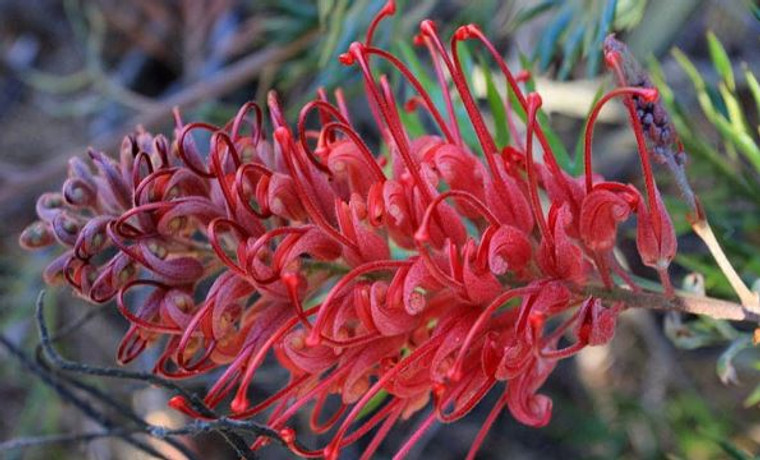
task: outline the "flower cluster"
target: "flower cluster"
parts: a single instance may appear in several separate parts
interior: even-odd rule
[[[502,392],[472,445],[472,457],[499,413],[506,408],[519,422],[538,427],[549,423],[553,401],[538,392],[557,362],[585,348],[610,341],[622,303],[591,295],[620,283],[639,289],[613,256],[618,225],[636,215],[638,250],[644,263],[658,270],[665,288],[671,291],[667,268],[677,248],[673,228],[655,184],[640,120],[632,118],[647,187],[644,195],[632,185],[605,181],[592,173],[590,144],[595,117],[603,103],[617,96],[642,104],[658,98],[650,87],[620,87],[602,98],[587,122],[584,176],[573,178],[559,167],[537,117],[542,102],[538,93],[526,93],[487,38],[472,24],[457,29],[447,50],[431,21],[423,21],[415,43],[430,52],[445,107],[442,111],[411,71],[395,56],[371,44],[376,25],[395,8],[390,1],[373,22],[364,42],[354,42],[340,60],[360,71],[381,145],[374,150],[354,126],[340,90],[332,104],[324,92],[301,110],[295,131],[288,125],[274,93],[267,100],[272,129],[265,134],[262,109],[250,102],[225,126],[183,122],[177,114],[174,141],[140,131],[124,141],[119,163],[97,152],[89,153],[96,170],[74,158],[62,193],[42,195],[37,206],[40,219],[21,236],[22,245],[39,248],[56,242],[68,248],[46,271],[47,282],[64,281],[94,303],[114,299],[131,326],[119,348],[118,361],[129,362],[148,346],[164,347],[153,372],[176,379],[224,369],[203,400],[210,408],[225,403],[232,418],[248,418],[267,411],[268,423],[297,455],[336,458],[344,447],[373,432],[363,457],[370,457],[398,420],[426,411],[421,425],[397,452],[401,458],[434,422],[450,423],[466,415],[495,386]],[[458,48],[465,41],[479,42],[494,59],[525,116],[523,141],[498,147],[468,85]],[[263,361],[271,353],[290,377],[276,393],[252,402],[248,389]],[[291,425],[295,414],[309,411],[313,433],[332,433],[327,445],[310,451],[301,446]],[[417,94],[400,109],[387,77],[375,75],[378,63],[396,70]],[[437,132],[412,138],[403,125],[399,110],[420,110],[430,116]],[[455,113],[463,107],[480,145],[466,146]],[[202,416],[178,396],[169,405],[195,417]],[[505,103],[513,139],[521,139],[513,108]],[[621,65],[614,48],[606,56],[610,66]],[[199,148],[202,131],[208,139],[208,149]],[[262,437],[251,448],[267,443]]]

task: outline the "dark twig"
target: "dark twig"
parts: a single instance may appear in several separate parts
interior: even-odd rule
[[[49,435],[30,437],[23,437],[5,441],[0,443],[0,451],[5,451],[45,445],[88,442],[98,439],[110,437],[120,437],[138,434],[146,434],[157,439],[164,439],[174,436],[193,436],[219,430],[233,430],[248,431],[258,434],[258,425],[249,422],[233,420],[226,418],[222,418],[212,421],[195,421],[181,428],[173,429],[161,426],[148,424],[142,427],[125,428],[121,427],[106,431]]]
[[[80,380],[75,379],[69,376],[57,373],[55,369],[51,369],[44,360],[40,347],[37,350],[37,362],[49,372],[55,375],[58,379],[79,390],[115,410],[117,414],[121,415],[136,425],[145,429],[149,428],[149,424],[129,407],[125,404],[115,399],[107,393],[94,386]],[[189,460],[193,460],[197,458],[185,445],[176,440],[168,438],[162,440],[184,454]]]
[[[165,379],[150,373],[131,371],[115,368],[99,367],[67,360],[58,353],[52,345],[49,331],[44,319],[43,311],[44,291],[38,296],[35,316],[40,336],[41,346],[51,363],[61,369],[88,375],[146,382],[178,393],[184,397],[192,404],[194,409],[198,411],[204,416],[215,417],[214,413],[208,409],[198,396],[186,390],[171,380]]]
[[[0,333],[0,344],[13,356],[19,361],[22,366],[35,375],[44,383],[50,387],[64,400],[79,409],[83,414],[97,423],[107,430],[114,430],[116,426],[113,421],[59,382],[48,372],[27,356],[7,338]],[[134,439],[129,435],[123,434],[114,434],[116,436],[144,452],[156,458],[166,458],[150,446],[141,441]]]
[[[132,131],[138,124],[150,129],[170,119],[174,107],[187,107],[222,95],[245,84],[269,65],[281,62],[303,50],[315,39],[317,31],[313,31],[285,46],[271,46],[231,64],[207,79],[198,82],[162,100],[157,101],[155,108],[141,112],[118,128],[95,138],[92,142],[93,147],[106,150],[117,150],[125,134]],[[5,204],[26,191],[55,180],[64,171],[69,158],[81,154],[85,148],[75,152],[57,156],[44,164],[36,166],[31,170],[8,177],[0,189],[0,205]]]
[[[87,375],[140,381],[152,384],[175,392],[181,395],[189,401],[195,410],[207,417],[221,420],[218,414],[206,406],[197,395],[188,391],[171,380],[165,379],[150,373],[127,371],[122,369],[94,366],[71,361],[61,357],[52,345],[48,328],[44,320],[43,310],[44,290],[38,297],[35,316],[41,340],[40,346],[53,365],[60,369]],[[241,458],[255,458],[244,439],[232,431],[226,426],[221,426],[220,433]],[[277,432],[254,422],[245,422],[247,427],[251,430],[255,427],[257,435],[269,437],[281,442]]]
[[[123,430],[112,430],[110,431],[83,433],[60,434],[41,436],[15,438],[0,443],[0,452],[27,448],[31,447],[46,446],[54,444],[60,444],[83,443],[107,437],[114,437],[124,435]]]

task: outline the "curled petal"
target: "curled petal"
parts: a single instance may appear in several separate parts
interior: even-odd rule
[[[503,275],[508,272],[521,273],[526,267],[530,261],[532,256],[532,248],[530,241],[525,233],[517,228],[507,225],[502,225],[494,234],[490,241],[488,252],[488,261],[491,272],[497,275]]]
[[[494,213],[502,224],[513,226],[526,233],[531,233],[534,223],[534,218],[526,194],[520,187],[517,182],[500,167],[498,172],[501,176],[501,182],[497,179],[485,180],[485,193],[486,201],[490,210]]]
[[[384,260],[390,259],[390,250],[386,239],[381,236],[370,226],[364,223],[367,215],[364,203],[359,194],[353,194],[349,203],[340,202],[336,203],[336,211],[341,232],[351,241],[356,243],[357,250],[344,245],[344,256],[350,266],[357,266],[369,261]]]
[[[272,213],[290,220],[301,221],[306,221],[308,215],[298,195],[292,177],[278,173],[274,173],[269,177],[268,184],[268,193],[267,198],[268,206]]]
[[[81,259],[88,259],[103,250],[110,243],[106,231],[108,225],[112,222],[112,218],[108,216],[97,216],[85,224],[79,233],[78,237],[74,246],[74,251],[76,256]]]
[[[74,178],[70,178],[64,183],[62,192],[66,202],[73,206],[80,207],[92,206],[96,204],[97,195],[95,189],[88,183],[82,179]]]
[[[375,176],[371,173],[364,157],[358,146],[350,141],[346,140],[329,144],[325,149],[328,149],[327,155],[327,164],[336,179],[344,181],[349,185],[349,188],[352,193],[358,193],[362,196],[366,196],[370,186],[375,182]]]
[[[46,247],[52,244],[56,241],[50,225],[42,221],[36,221],[28,226],[21,234],[19,238],[19,244],[25,249],[36,249]]]
[[[583,265],[584,261],[582,250],[568,237],[567,227],[572,221],[572,215],[568,204],[563,204],[556,213],[553,225],[551,229],[552,237],[543,239],[538,254],[538,261],[543,271],[557,279],[579,282],[583,277]]]
[[[64,272],[69,262],[73,256],[73,251],[66,251],[47,265],[43,272],[43,278],[47,285],[59,285],[65,282],[66,278]]]
[[[343,384],[343,388],[341,393],[344,404],[352,404],[359,400],[369,388],[370,382],[370,376],[374,368],[387,357],[395,356],[398,352],[399,347],[403,345],[404,337],[396,337],[396,338],[379,342],[377,345],[363,348],[356,357],[352,359],[351,368]]]
[[[609,309],[603,306],[600,299],[590,298],[582,305],[576,332],[576,334],[580,342],[593,346],[606,344],[611,340],[615,332],[616,320],[622,304],[618,303]]]
[[[159,243],[142,243],[138,245],[145,262],[145,266],[168,282],[179,284],[189,283],[197,281],[203,274],[204,270],[202,264],[195,257],[180,257],[164,259],[161,256],[165,254],[166,249],[162,247]]]
[[[667,268],[675,255],[677,247],[677,242],[674,227],[658,193],[656,202],[658,209],[654,211],[659,215],[660,229],[655,228],[652,213],[647,209],[644,199],[640,201],[637,209],[638,221],[636,242],[638,250],[644,264],[655,269],[662,270]]]
[[[385,217],[384,221],[391,236],[398,245],[406,249],[411,249],[415,247],[414,234],[416,230],[417,220],[416,216],[412,212],[412,206],[406,188],[400,182],[393,180],[387,180],[383,185],[383,197]]]
[[[401,299],[401,284],[403,281],[403,274],[401,270],[396,274],[390,287],[384,282],[379,282],[373,283],[370,289],[370,304],[373,323],[379,332],[385,336],[392,336],[404,333],[413,329],[417,326],[419,319],[408,314],[404,308]]]
[[[112,159],[100,152],[90,151],[89,153],[90,157],[105,181],[100,190],[104,192],[104,196],[108,201],[115,200],[110,203],[110,207],[117,207],[123,209],[128,209],[131,204],[131,195],[129,186],[124,176]]]
[[[65,204],[63,196],[58,193],[45,193],[39,197],[36,203],[36,212],[38,217],[45,222],[52,222],[55,217],[62,212]]]
[[[580,221],[580,236],[586,246],[593,251],[603,251],[610,250],[615,244],[618,223],[625,221],[630,213],[630,208],[627,202],[617,194],[603,189],[595,189],[585,197],[581,208]]]
[[[538,427],[546,426],[551,418],[552,406],[552,401],[549,397],[536,393],[537,389],[543,384],[554,366],[554,362],[536,359],[527,371],[508,382],[507,393],[508,407],[513,416],[520,422],[529,426]]]
[[[52,219],[52,229],[55,236],[59,242],[67,246],[73,246],[76,244],[79,233],[81,229],[81,222],[72,215],[67,212],[60,212]]]
[[[504,288],[495,276],[486,267],[480,267],[475,260],[475,244],[471,239],[465,247],[464,266],[462,272],[464,285],[469,299],[474,303],[479,304],[487,304],[504,290]]]
[[[327,369],[335,363],[336,354],[332,347],[324,345],[306,346],[306,332],[302,330],[296,330],[287,335],[283,340],[282,346],[287,357],[297,367],[296,372],[305,372],[311,374],[317,374],[322,372]]]
[[[90,291],[90,299],[97,303],[106,302],[115,296],[118,290],[134,279],[137,273],[137,269],[135,263],[124,252],[119,252],[102,268],[98,277],[92,284]]]
[[[417,258],[406,273],[404,281],[403,301],[406,312],[411,315],[419,315],[428,305],[426,292],[435,292],[443,286],[431,275],[423,259]]]

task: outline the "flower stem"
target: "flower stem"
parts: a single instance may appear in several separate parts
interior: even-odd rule
[[[709,250],[719,267],[726,277],[739,298],[743,306],[755,313],[760,315],[760,298],[757,293],[750,290],[742,280],[726,256],[706,218],[703,217],[692,222],[692,229],[703,241]]]
[[[588,286],[582,290],[583,295],[590,295],[603,299],[614,301],[622,301],[630,308],[642,308],[665,311],[673,311],[708,316],[714,319],[719,319],[735,321],[743,321],[760,322],[760,314],[742,305],[729,301],[691,294],[679,291],[672,297],[667,297],[663,294],[649,291],[634,292],[620,288],[606,289],[600,286]]]

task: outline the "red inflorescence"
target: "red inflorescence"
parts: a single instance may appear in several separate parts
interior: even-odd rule
[[[639,144],[646,185],[644,196],[633,185],[602,181],[591,169],[591,119],[586,137],[585,176],[574,179],[560,168],[537,118],[542,99],[535,93],[526,94],[497,51],[476,26],[460,27],[446,49],[431,21],[424,21],[415,42],[430,52],[446,108],[442,113],[411,71],[393,55],[366,42],[353,43],[340,62],[359,67],[382,145],[374,152],[353,126],[340,90],[334,106],[323,93],[301,111],[296,135],[286,122],[276,96],[270,94],[271,136],[264,135],[262,110],[250,102],[224,127],[177,121],[174,142],[140,131],[125,140],[118,163],[97,152],[89,153],[94,168],[74,158],[62,193],[42,195],[37,208],[39,219],[20,238],[25,247],[41,247],[57,242],[68,249],[44,273],[48,283],[64,281],[94,303],[113,299],[131,326],[118,351],[119,362],[129,362],[150,345],[164,347],[153,372],[176,379],[224,369],[204,398],[211,408],[227,401],[231,418],[247,418],[268,411],[268,424],[294,452],[302,456],[336,458],[344,447],[373,432],[363,457],[370,457],[397,421],[424,410],[428,414],[397,455],[402,457],[434,422],[450,423],[464,416],[496,385],[502,392],[471,448],[472,457],[499,413],[506,407],[519,422],[536,427],[549,423],[553,401],[538,392],[559,360],[612,339],[617,315],[626,305],[590,296],[588,287],[613,288],[613,274],[634,290],[638,288],[612,255],[619,224],[637,215],[637,246],[644,263],[657,269],[669,290],[667,268],[677,248],[673,228],[655,185],[645,144]],[[514,145],[498,147],[469,88],[457,46],[465,40],[479,41],[491,53],[527,119],[522,141],[510,105],[506,105]],[[417,93],[405,107],[430,114],[438,133],[411,137],[402,122],[396,97],[385,76],[375,77],[372,61],[382,61],[398,71]],[[248,389],[258,369],[271,353],[290,376],[277,393],[252,401]],[[311,451],[302,448],[291,425],[296,414],[309,411],[314,433],[331,432],[329,444]],[[455,108],[459,100],[478,138],[477,153],[464,143]],[[631,87],[613,91],[599,106],[614,96],[652,101],[656,90]],[[201,152],[193,135],[198,129],[209,134],[208,154]],[[181,397],[174,397],[170,406],[200,418]],[[308,115],[317,112],[318,129],[307,129]],[[641,140],[641,124],[632,117],[632,127]],[[458,98],[449,92],[446,75],[453,81]],[[250,134],[244,132],[250,114],[255,115]],[[379,17],[394,13],[391,2]]]

